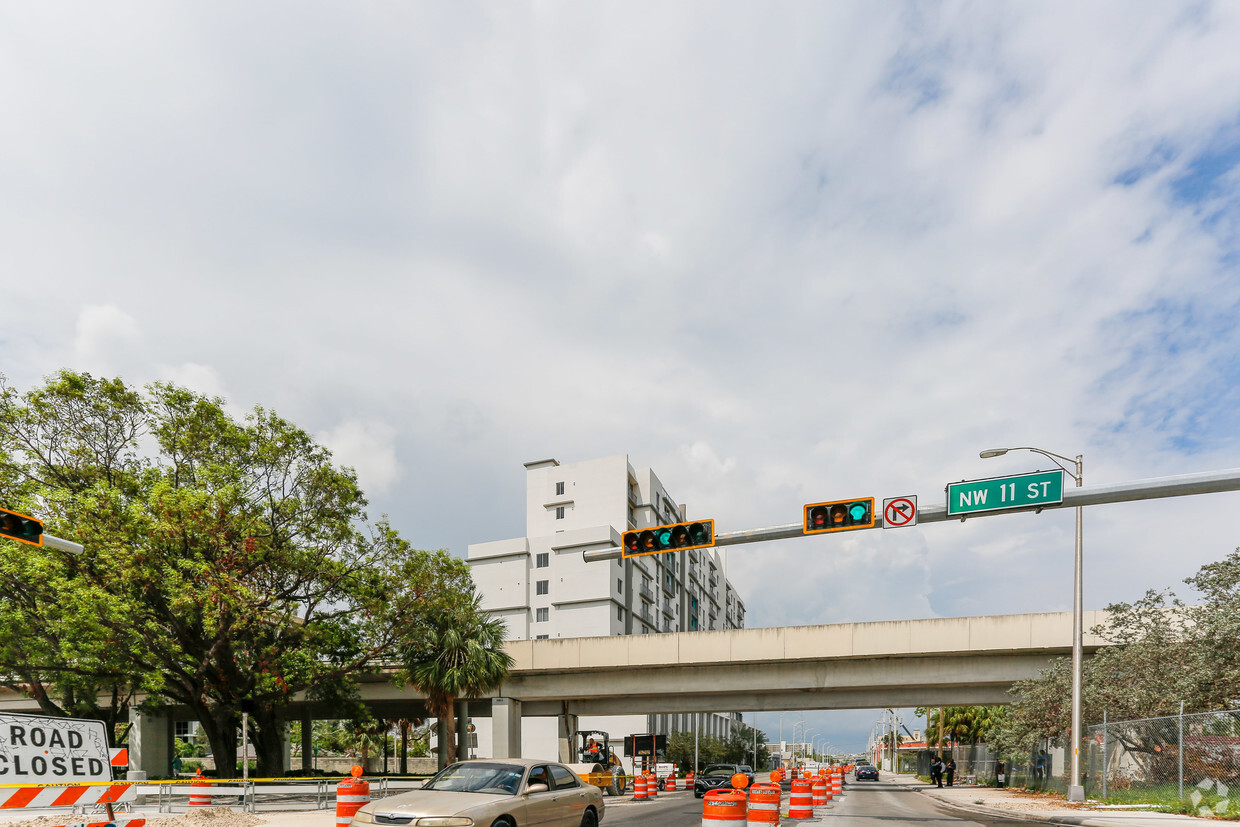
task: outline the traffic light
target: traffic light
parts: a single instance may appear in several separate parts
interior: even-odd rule
[[[659,526],[647,529],[640,529],[624,532],[622,540],[622,557],[630,557],[665,552],[710,547],[714,545],[714,519]]]
[[[42,546],[43,525],[41,521],[26,516],[6,509],[0,509],[0,537],[5,537],[36,546]]]
[[[809,534],[852,529],[873,528],[875,524],[874,505],[874,497],[867,497],[845,500],[804,505],[804,533]]]

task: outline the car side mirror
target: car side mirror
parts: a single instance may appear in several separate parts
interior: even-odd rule
[[[525,790],[526,794],[530,794],[546,792],[550,789],[547,784],[539,783],[530,783]]]

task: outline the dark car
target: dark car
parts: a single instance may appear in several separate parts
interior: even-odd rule
[[[879,780],[879,772],[877,768],[871,765],[861,765],[856,768],[855,773],[855,777],[858,781],[867,779],[877,781]]]
[[[707,791],[722,789],[732,789],[731,778],[738,773],[746,775],[750,786],[754,781],[754,775],[752,769],[745,765],[725,764],[709,765],[700,773],[695,776],[694,787],[695,797],[702,798]]]

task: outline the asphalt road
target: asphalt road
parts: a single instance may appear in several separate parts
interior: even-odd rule
[[[838,827],[896,827],[903,824],[919,827],[964,827],[969,824],[987,827],[1029,827],[1027,822],[982,816],[972,817],[961,811],[944,807],[908,787],[887,781],[871,782],[849,782],[844,798],[822,812],[817,822],[784,822],[789,825],[822,823]],[[702,801],[684,792],[670,795],[661,795],[653,802],[635,802],[630,799],[607,798],[604,827],[623,825],[640,825],[646,827],[699,827],[702,823]],[[785,791],[783,808],[786,813],[788,795]]]

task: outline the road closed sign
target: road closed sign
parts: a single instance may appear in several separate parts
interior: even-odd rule
[[[112,780],[108,743],[103,722],[95,720],[49,717],[14,714],[0,714],[0,785],[33,782],[57,783],[80,782],[107,782]]]

